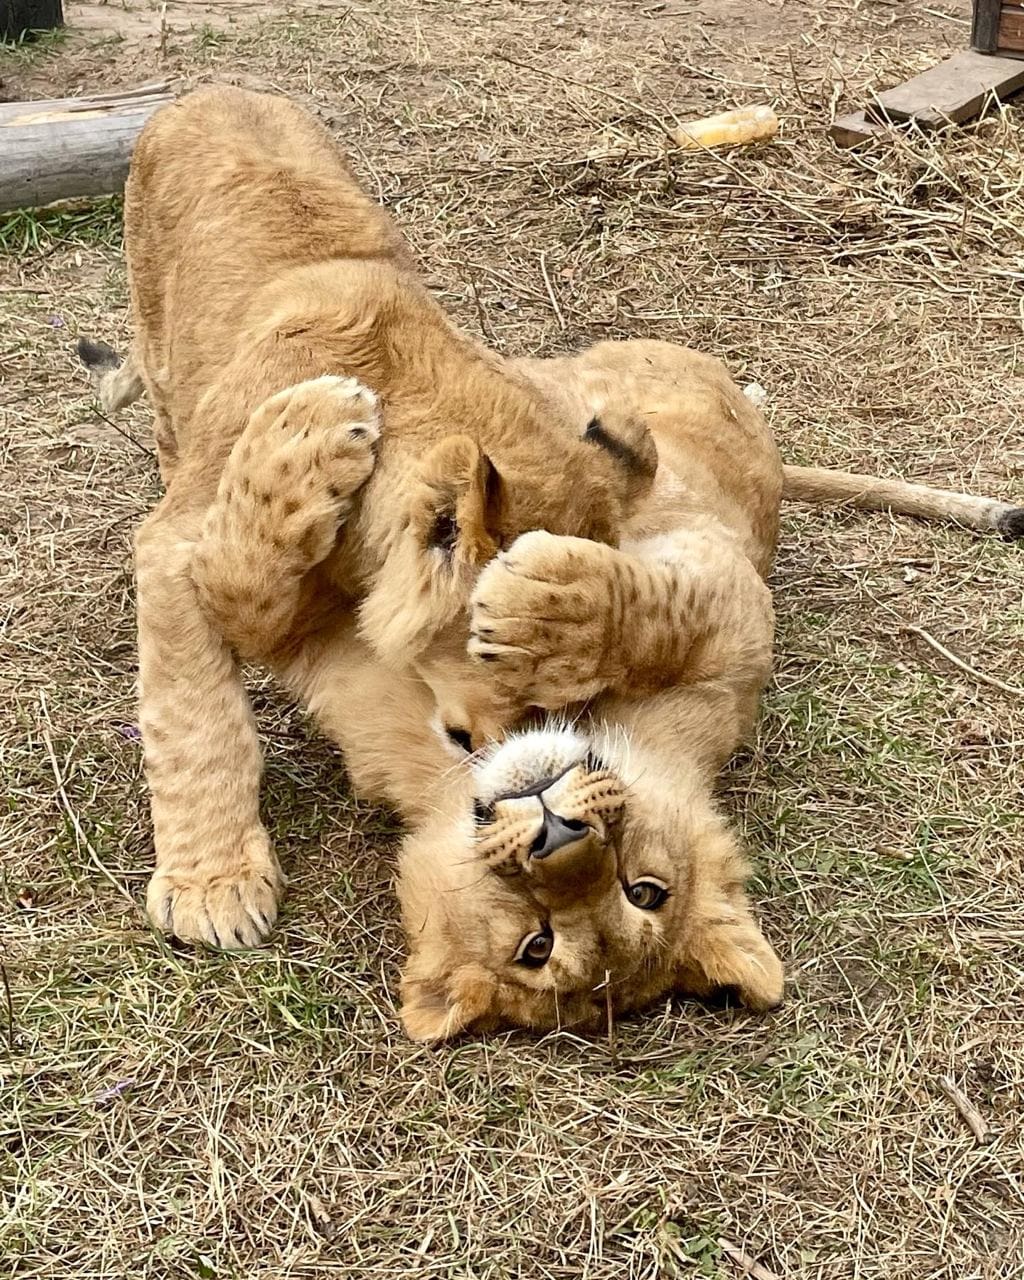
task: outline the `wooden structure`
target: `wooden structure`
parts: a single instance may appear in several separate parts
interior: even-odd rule
[[[993,104],[1001,102],[1024,88],[1024,0],[973,0],[972,46],[899,86],[875,95],[863,110],[836,120],[829,133],[840,146],[853,147],[885,132],[887,127],[913,122],[924,129],[969,121]]]
[[[971,44],[973,48],[983,53],[992,54],[1024,60],[1024,3],[1008,3],[1003,0],[974,0]]]
[[[63,25],[62,0],[0,0],[0,39],[18,41],[33,31],[54,29]]]
[[[0,104],[0,211],[44,205],[59,200],[115,194],[122,190],[135,142],[145,122],[157,108],[173,99],[166,82],[121,92],[85,98],[34,101]]]

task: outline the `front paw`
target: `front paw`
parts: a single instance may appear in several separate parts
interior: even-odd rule
[[[220,520],[268,540],[278,552],[291,550],[303,564],[320,562],[331,550],[340,524],[348,517],[356,495],[374,471],[381,422],[375,395],[352,378],[326,376],[292,386],[268,399],[254,413],[225,470]]]
[[[536,531],[524,535],[482,571],[473,594],[469,654],[492,667],[495,682],[525,702],[552,710],[596,696],[616,679],[614,654],[619,650],[620,596],[615,550],[602,544]]]
[[[277,917],[279,900],[286,881],[264,831],[259,830],[242,839],[229,854],[220,853],[159,867],[150,881],[147,894],[147,912],[155,927],[180,939],[230,949],[259,946],[269,938]]]

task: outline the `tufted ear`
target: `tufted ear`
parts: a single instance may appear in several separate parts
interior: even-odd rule
[[[401,1016],[404,1028],[411,1039],[426,1042],[439,1042],[453,1038],[492,1010],[497,985],[493,976],[477,964],[464,964],[450,974],[424,978],[414,973],[415,960],[407,966],[401,982]]]
[[[635,416],[622,416],[606,406],[602,412],[589,420],[582,437],[585,442],[603,450],[612,460],[618,471],[626,510],[631,511],[652,489],[658,466],[658,452],[652,434],[642,419]]]
[[[503,503],[503,482],[492,462],[469,436],[453,435],[441,440],[420,460],[421,487],[414,501],[412,520],[422,545],[435,548],[469,563],[481,565],[493,557],[499,548]]]

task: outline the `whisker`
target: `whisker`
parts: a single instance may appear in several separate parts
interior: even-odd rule
[[[485,869],[477,880],[468,883],[464,885],[450,887],[445,889],[443,893],[450,894],[456,894],[471,890],[475,890],[486,881],[489,869],[485,867]]]
[[[644,777],[647,771],[646,765],[640,769],[640,771],[630,780],[623,779],[624,786],[628,789],[632,789],[639,780]]]

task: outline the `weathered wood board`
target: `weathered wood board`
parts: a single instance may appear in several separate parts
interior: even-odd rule
[[[964,50],[904,83],[876,95],[866,108],[869,117],[880,123],[915,121],[924,127],[938,127],[948,122],[961,123],[978,115],[990,101],[1002,101],[1024,86],[1024,67],[1018,67],[973,50]]]

